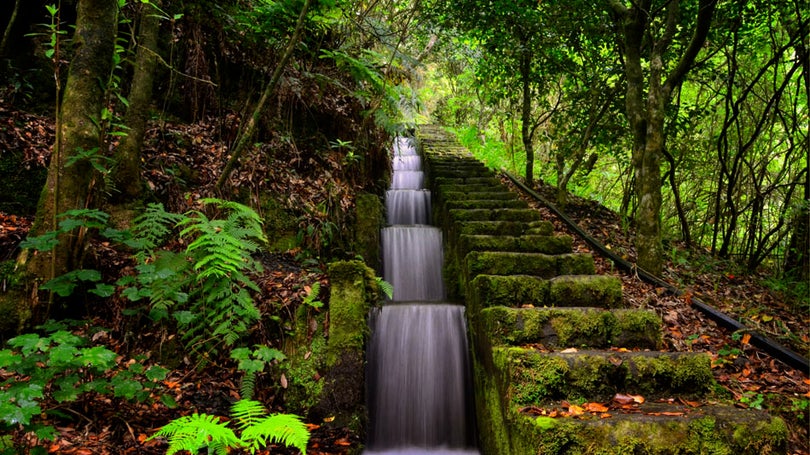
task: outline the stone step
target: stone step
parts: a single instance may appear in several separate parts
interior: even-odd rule
[[[456,209],[500,209],[515,208],[520,209],[527,208],[528,204],[524,201],[519,199],[507,200],[447,200],[441,204],[442,211]],[[439,207],[434,207],[435,211]]]
[[[567,235],[533,235],[511,236],[479,235],[464,234],[457,238],[459,252],[465,255],[471,251],[498,251],[531,252],[550,254],[572,253],[572,238]]]
[[[516,221],[523,222],[540,221],[541,217],[540,213],[532,209],[452,209],[448,211],[449,218],[455,221]]]
[[[497,275],[479,274],[468,285],[466,295],[469,304],[476,308],[485,308],[493,306],[522,307],[584,307],[619,308],[623,306],[622,286],[619,278],[602,275],[559,276],[547,279],[536,276],[520,275]]]
[[[497,192],[505,190],[502,184],[448,184],[447,183],[436,186],[437,194],[444,194],[450,192]]]
[[[452,200],[456,201],[469,200],[481,200],[500,201],[515,200],[519,198],[516,193],[504,189],[497,191],[488,191],[476,192],[468,191],[444,192],[439,195],[442,200]]]
[[[498,178],[494,177],[457,177],[435,176],[431,176],[430,180],[433,188],[438,188],[442,185],[447,184],[460,184],[483,185],[490,185],[504,187]]]
[[[711,359],[708,354],[695,352],[668,352],[652,351],[630,352],[608,351],[582,351],[566,353],[559,352],[551,353],[529,348],[513,347],[493,347],[492,352],[493,365],[507,382],[504,396],[518,406],[544,406],[564,400],[571,402],[585,400],[591,402],[608,402],[618,393],[642,396],[647,401],[677,397],[696,401],[714,391],[716,384],[711,369]]]
[[[546,221],[535,221],[531,222],[515,221],[456,221],[452,223],[448,233],[451,239],[456,239],[463,235],[517,236],[527,235],[540,236],[549,236],[553,234],[553,225]],[[448,209],[448,211],[455,209]]]
[[[480,252],[473,251],[466,255],[464,261],[465,283],[472,281],[477,275],[530,275],[545,278],[551,278],[562,275],[591,275],[595,273],[593,258],[590,254],[576,253],[553,255],[538,253],[493,252],[487,251]]]
[[[738,409],[730,406],[715,405],[693,408],[681,404],[645,403],[628,412],[615,411],[594,415],[555,418],[539,415],[542,409],[515,405],[510,402],[503,403],[497,393],[497,388],[488,384],[495,381],[485,376],[477,381],[486,385],[476,387],[484,396],[477,398],[478,402],[487,401],[477,407],[479,416],[493,425],[479,432],[482,453],[505,455],[541,454],[548,455],[576,454],[587,455],[615,455],[638,454],[663,455],[686,454],[759,455],[786,453],[789,430],[782,419],[770,416],[762,411]]]
[[[483,330],[492,345],[508,345],[515,346],[537,344],[553,348],[598,348],[621,347],[631,349],[660,349],[663,343],[662,338],[661,319],[652,311],[632,309],[610,310],[595,308],[511,308],[502,306],[484,308],[477,313],[480,320],[477,330]]]

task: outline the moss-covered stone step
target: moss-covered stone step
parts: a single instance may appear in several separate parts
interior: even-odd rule
[[[549,236],[553,234],[553,225],[546,221],[535,221],[531,222],[515,221],[456,221],[452,223],[449,234],[453,240],[463,235],[517,236],[526,235]]]
[[[464,234],[458,238],[458,250],[464,254],[471,251],[499,251],[532,252],[550,254],[562,254],[572,252],[572,240],[570,236],[566,235],[533,235],[511,236],[479,235]]]
[[[507,200],[474,200],[447,200],[442,204],[442,214],[445,211],[455,209],[509,209],[507,208],[518,209],[527,208],[528,204],[524,201],[519,199]]]
[[[477,276],[482,274],[491,275],[530,275],[545,278],[551,278],[561,275],[586,275],[595,273],[593,258],[590,254],[574,253],[558,255],[551,255],[539,253],[528,253],[479,251],[472,251],[465,256],[464,263],[465,281],[469,282]]]
[[[541,214],[535,210],[529,209],[502,209],[454,209],[448,210],[449,217],[454,221],[518,221],[522,222],[541,221]]]
[[[498,192],[504,190],[503,186],[499,184],[441,184],[443,185],[438,185],[434,191],[439,195],[443,195],[447,193],[468,192]]]
[[[705,454],[740,455],[785,454],[789,431],[783,420],[760,411],[738,409],[728,406],[715,405],[692,409],[681,406],[655,403],[641,405],[636,414],[609,412],[610,417],[595,416],[572,418],[556,418],[532,415],[529,409],[500,402],[496,387],[479,387],[478,409],[481,452],[487,454],[512,455],[541,454],[546,455],[701,455]],[[493,383],[492,378],[482,377],[478,382]]]
[[[613,347],[648,349],[661,349],[662,343],[661,320],[654,312],[634,309],[614,310],[607,310],[595,308],[514,308],[499,306],[482,309],[477,315],[481,320],[478,327],[486,332],[491,345],[508,345],[517,346],[538,343],[548,347],[606,348]]]
[[[450,184],[490,185],[491,186],[496,186],[503,187],[499,179],[495,177],[448,177],[432,175],[429,179],[433,189],[438,189],[441,185]]]
[[[590,275],[560,276],[549,279],[525,275],[495,275],[479,274],[467,286],[466,299],[473,308],[485,308],[493,306],[522,307],[528,306],[539,307],[580,307],[621,308],[623,303],[621,281],[615,277],[600,275]]]
[[[573,402],[579,400],[607,402],[618,393],[640,395],[649,401],[665,398],[679,397],[697,399],[705,396],[717,387],[711,369],[711,359],[707,354],[694,352],[665,352],[653,351],[631,352],[607,351],[583,351],[567,353],[549,353],[527,348],[513,347],[496,347],[492,349],[493,364],[506,381],[505,397],[518,406],[543,406],[566,400]]]
[[[498,201],[519,199],[518,198],[517,194],[513,192],[504,190],[498,191],[474,192],[461,191],[455,192],[446,192],[440,195],[445,200],[489,200]]]

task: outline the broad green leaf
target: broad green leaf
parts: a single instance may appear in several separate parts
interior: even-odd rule
[[[157,381],[161,381],[165,379],[168,374],[170,370],[157,365],[153,365],[147,369],[145,373],[145,377],[149,380],[154,382]]]

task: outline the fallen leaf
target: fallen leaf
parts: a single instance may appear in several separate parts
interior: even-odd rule
[[[575,353],[579,351],[575,348],[568,348],[561,351],[559,352],[564,353]]]
[[[599,413],[603,413],[608,411],[608,407],[600,403],[593,402],[591,403],[585,403],[582,407],[586,410],[590,412]]]

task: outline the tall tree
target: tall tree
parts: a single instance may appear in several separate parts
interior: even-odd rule
[[[92,207],[97,202],[95,195],[100,179],[91,162],[95,153],[99,152],[101,140],[100,122],[105,90],[104,84],[99,82],[108,80],[112,68],[118,20],[118,0],[79,0],[77,7],[77,21],[72,41],[73,51],[63,96],[57,118],[56,138],[48,170],[48,175],[31,233],[36,236],[57,229],[60,214],[68,210]],[[51,252],[35,254],[28,258],[25,254],[19,259],[26,264],[26,269],[32,276],[48,279],[65,273],[77,267],[84,247],[85,238],[83,233],[60,236],[58,245]]]
[[[121,200],[126,201],[137,199],[143,190],[143,182],[140,174],[141,152],[152,96],[153,85],[158,56],[157,51],[161,0],[143,1],[140,7],[140,20],[137,44],[137,49],[132,82],[128,98],[129,104],[124,122],[128,128],[127,134],[122,140],[116,152],[113,180]]]
[[[627,84],[625,106],[633,140],[632,159],[635,175],[635,184],[638,207],[635,218],[637,259],[639,267],[658,275],[663,267],[663,252],[661,225],[662,186],[660,165],[665,145],[664,125],[667,107],[675,90],[687,74],[701,50],[708,35],[718,0],[681,0],[625,2],[621,0],[607,0],[617,27]]]

